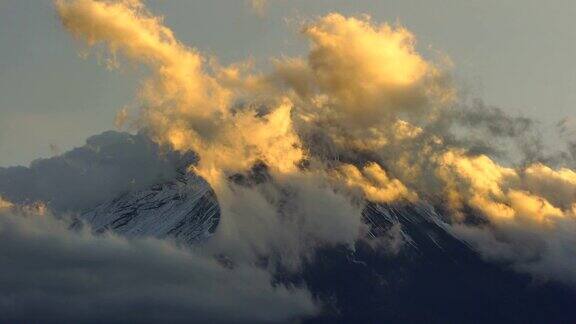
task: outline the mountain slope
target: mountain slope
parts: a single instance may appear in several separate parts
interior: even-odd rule
[[[325,314],[307,321],[311,323],[422,323],[572,323],[576,321],[576,311],[573,306],[576,299],[576,292],[570,288],[553,282],[536,282],[529,275],[516,273],[502,265],[486,262],[469,245],[450,234],[440,217],[432,207],[424,205],[383,205],[369,204],[364,211],[365,220],[371,225],[373,235],[381,237],[398,226],[401,230],[405,242],[396,253],[384,253],[368,241],[359,241],[354,252],[341,248],[328,248],[319,252],[316,259],[307,266],[303,273],[289,281],[305,283],[319,300],[328,301]]]
[[[470,323],[493,322],[519,323],[530,322],[576,322],[576,311],[573,306],[576,292],[567,287],[550,282],[535,282],[529,275],[517,273],[501,265],[486,262],[465,242],[451,234],[449,227],[433,207],[423,204],[390,205],[368,204],[363,213],[364,219],[370,228],[367,238],[357,241],[354,252],[344,246],[326,247],[317,252],[315,258],[307,262],[299,274],[277,274],[277,280],[288,284],[305,285],[323,305],[324,312],[315,318],[307,319],[309,323],[377,323],[381,322],[406,323]],[[191,245],[206,239],[217,229],[220,213],[216,197],[205,181],[193,175],[186,175],[167,183],[122,196],[110,202],[101,205],[80,217],[99,232],[110,230],[131,237],[153,236],[159,238],[170,238]]]
[[[213,192],[206,182],[193,175],[184,175],[171,182],[153,186],[149,189],[127,194],[107,203],[101,205],[81,216],[82,220],[90,224],[96,232],[103,232],[107,230],[112,230],[116,233],[130,237],[141,237],[172,238],[179,242],[190,244],[196,243],[209,237],[215,230],[218,224],[220,216],[220,210]]]

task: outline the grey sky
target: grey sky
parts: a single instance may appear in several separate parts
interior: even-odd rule
[[[266,16],[259,17],[248,9],[247,0],[217,0],[209,1],[172,0],[147,2],[154,12],[164,15],[166,24],[173,29],[180,40],[209,54],[217,55],[224,63],[253,57],[259,66],[265,68],[269,57],[304,54],[307,43],[296,34],[293,22],[334,11],[346,14],[370,14],[375,21],[400,22],[416,34],[421,52],[429,57],[436,49],[448,55],[456,65],[454,71],[460,85],[470,91],[472,96],[481,98],[510,112],[523,114],[543,121],[546,126],[566,116],[576,118],[576,65],[572,62],[576,55],[576,2],[568,0],[544,1],[526,0],[489,0],[485,1],[431,0],[378,1],[374,0],[337,1],[319,0],[269,0]],[[78,53],[82,48],[60,26],[49,0],[0,0],[0,166],[27,164],[33,159],[52,155],[50,143],[63,150],[80,145],[89,136],[112,128],[116,111],[132,101],[137,84],[136,72],[128,65],[117,71],[108,71],[92,57],[83,60]]]

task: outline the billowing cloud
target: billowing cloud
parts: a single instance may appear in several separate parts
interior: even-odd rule
[[[403,199],[410,201],[416,201],[417,195],[407,189],[406,186],[396,179],[390,179],[386,172],[376,163],[371,163],[359,170],[355,165],[346,164],[339,168],[339,174],[347,187],[353,190],[356,189],[360,191],[368,201],[376,202],[387,203]]]
[[[560,155],[563,158],[561,159],[571,161],[567,164],[573,167],[576,167],[576,119],[566,117],[561,120],[557,125],[558,130],[561,138],[565,141],[567,151]]]
[[[464,210],[470,208],[487,219],[488,224],[476,226],[458,222],[454,223],[452,228],[455,233],[474,244],[483,255],[490,259],[505,262],[517,270],[530,272],[544,279],[558,279],[572,284],[576,284],[576,272],[572,261],[575,254],[573,232],[576,228],[576,196],[574,192],[574,171],[567,169],[555,170],[541,164],[536,164],[523,168],[504,168],[485,156],[470,157],[451,151],[442,156],[438,176],[445,181],[445,197],[457,216],[465,217]]]
[[[214,58],[207,59],[198,51],[179,42],[170,30],[138,1],[56,0],[56,6],[64,27],[96,49],[107,49],[113,62],[121,57],[146,66],[150,72],[139,94],[142,110],[136,122],[140,129],[160,144],[166,144],[178,151],[193,151],[199,155],[199,163],[190,169],[205,178],[214,189],[222,209],[222,225],[210,243],[212,253],[225,252],[241,260],[273,256],[273,261],[294,265],[321,244],[349,244],[359,237],[362,228],[357,195],[375,202],[414,201],[420,198],[447,205],[455,232],[476,243],[479,250],[488,256],[505,255],[507,261],[522,269],[547,269],[552,273],[572,276],[560,259],[575,255],[569,246],[575,207],[573,170],[545,164],[539,156],[542,143],[529,135],[534,123],[524,118],[511,118],[498,109],[485,107],[464,111],[458,104],[445,62],[428,60],[416,51],[414,35],[405,28],[375,23],[368,17],[347,17],[333,13],[318,18],[305,26],[301,32],[310,42],[310,51],[305,58],[282,58],[274,60],[274,71],[268,75],[251,72],[249,64],[238,63],[222,67]],[[504,163],[488,139],[513,139],[523,155],[520,164]],[[242,174],[248,178],[256,165],[263,165],[265,171],[260,180],[237,181]],[[479,139],[458,137],[458,127],[477,132]],[[467,222],[471,216],[480,217],[484,227],[470,227]],[[525,265],[525,246],[534,247],[530,266]]]
[[[187,47],[176,40],[171,30],[161,24],[161,19],[153,16],[137,1],[94,1],[90,0],[72,1],[61,0],[56,2],[58,12],[65,27],[77,36],[82,37],[92,46],[102,43],[108,46],[112,57],[122,53],[128,58],[148,66],[153,74],[142,86],[140,99],[145,107],[141,123],[158,141],[170,143],[176,150],[193,150],[203,157],[198,168],[210,168],[215,167],[238,171],[245,170],[258,159],[270,162],[278,162],[281,169],[302,157],[291,147],[298,145],[298,140],[291,133],[291,103],[285,99],[280,98],[267,116],[259,118],[260,113],[251,106],[245,107],[240,111],[232,109],[234,88],[226,87],[219,82],[218,76],[229,76],[230,68],[211,65],[215,70],[211,75],[205,58],[193,48]],[[295,155],[289,160],[290,154]],[[282,161],[278,158],[281,153]]]
[[[273,179],[269,178],[262,182],[245,185],[240,185],[223,181],[215,182],[219,187],[214,188],[219,200],[222,215],[218,230],[215,235],[207,244],[210,250],[232,256],[238,259],[249,259],[268,258],[272,269],[278,264],[290,270],[298,270],[302,260],[312,256],[316,248],[331,245],[345,244],[351,247],[364,229],[361,213],[361,206],[352,205],[347,197],[336,192],[332,189],[321,174],[307,172],[300,174],[278,175]]]
[[[332,200],[339,206],[348,205],[338,209],[326,202],[326,210],[340,210],[331,221],[317,221],[307,217],[310,208],[316,211],[321,209],[303,193],[309,188],[321,199],[337,196],[335,192],[326,186],[327,180],[318,177],[324,173],[311,170],[308,175],[300,175],[299,163],[307,157],[293,125],[294,104],[288,96],[279,95],[268,100],[264,111],[257,110],[258,102],[241,103],[242,94],[251,90],[247,81],[232,82],[235,67],[220,67],[216,64],[204,65],[206,61],[198,52],[179,43],[170,30],[162,25],[160,20],[149,13],[138,2],[81,0],[77,1],[56,1],[57,9],[65,27],[92,45],[102,43],[107,45],[112,55],[122,54],[127,58],[147,65],[152,74],[144,84],[140,98],[143,108],[140,124],[158,142],[167,144],[179,151],[193,151],[201,157],[192,170],[209,181],[218,198],[222,212],[220,230],[212,241],[224,250],[245,248],[234,253],[243,257],[276,254],[291,256],[276,259],[286,263],[299,263],[293,259],[308,254],[312,247],[323,242],[352,244],[361,224],[360,211],[343,197]],[[228,180],[229,176],[247,171],[254,165],[261,162],[265,164],[274,183],[278,186],[277,196],[254,187],[238,188]],[[290,214],[280,209],[283,199],[297,199]],[[348,231],[345,235],[326,235],[333,226],[341,226],[340,230]],[[301,241],[291,239],[300,235],[306,238]],[[290,192],[293,196],[281,197],[285,192]],[[316,177],[319,181],[311,182],[308,177]],[[351,212],[344,217],[338,218],[345,211]],[[307,222],[316,225],[306,227]],[[293,181],[302,181],[296,186]]]
[[[32,213],[25,215],[14,209],[0,213],[0,261],[3,265],[0,271],[0,320],[4,322],[21,321],[58,321],[107,321],[111,319],[129,322],[165,321],[211,323],[249,322],[255,323],[286,322],[300,317],[315,314],[316,307],[307,291],[301,288],[288,288],[281,286],[272,287],[272,278],[268,272],[245,264],[238,264],[232,269],[225,267],[214,259],[192,251],[180,249],[168,242],[152,239],[129,240],[110,234],[95,236],[88,230],[70,231],[66,223],[48,214],[40,215]]]
[[[400,27],[394,28],[386,24],[378,25],[373,23],[367,18],[350,18],[334,13],[320,18],[303,29],[303,34],[311,40],[311,49],[306,61],[292,59],[277,62],[279,76],[301,96],[322,106],[321,110],[333,110],[333,113],[344,118],[346,123],[354,122],[370,126],[385,118],[404,112],[419,111],[432,108],[432,103],[451,99],[451,87],[445,86],[442,71],[431,63],[423,59],[414,49],[414,35],[404,28]]]
[[[511,116],[500,108],[487,105],[481,100],[477,99],[469,104],[460,104],[458,109],[447,110],[442,118],[450,120],[444,122],[444,126],[449,126],[451,131],[454,135],[454,140],[460,146],[466,147],[477,154],[486,154],[511,163],[531,163],[549,160],[540,133],[538,129],[538,122],[524,116]]]
[[[562,168],[555,170],[545,165],[539,163],[530,166],[524,170],[524,180],[526,188],[533,192],[538,193],[556,205],[565,208],[576,202],[576,172],[567,168]]]

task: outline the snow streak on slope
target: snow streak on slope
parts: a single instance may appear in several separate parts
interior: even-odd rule
[[[150,236],[158,238],[173,238],[179,242],[190,244],[202,241],[211,235],[215,230],[220,218],[220,210],[213,192],[205,181],[193,175],[186,175],[176,179],[172,182],[154,186],[147,190],[127,194],[112,201],[99,206],[93,210],[81,216],[82,220],[88,222],[96,232],[102,232],[110,230],[128,237],[143,237]]]

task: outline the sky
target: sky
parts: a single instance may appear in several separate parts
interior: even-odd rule
[[[564,117],[576,118],[576,71],[572,61],[576,54],[576,2],[560,0],[549,3],[519,0],[459,1],[455,0],[405,1],[302,1],[270,0],[262,14],[251,10],[248,1],[239,0],[193,1],[175,0],[171,1],[147,1],[148,7],[156,13],[165,16],[165,24],[173,29],[178,39],[208,55],[218,55],[220,62],[227,63],[252,58],[258,67],[266,69],[272,57],[305,55],[308,43],[298,32],[299,23],[333,11],[348,15],[371,14],[373,21],[400,23],[416,34],[419,50],[424,56],[447,55],[454,64],[453,72],[464,97],[476,97],[513,114],[520,114],[540,120],[546,129]],[[51,1],[0,0],[0,118],[0,166],[26,165],[35,159],[54,155],[83,144],[87,137],[114,128],[114,116],[122,107],[134,103],[134,93],[138,86],[138,69],[129,65],[110,71],[102,67],[103,63],[81,55],[85,48],[66,33],[56,17]]]

